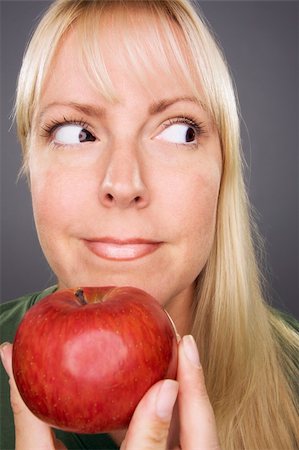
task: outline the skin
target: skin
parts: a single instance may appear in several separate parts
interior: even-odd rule
[[[32,199],[36,226],[43,251],[59,281],[59,287],[111,285],[130,285],[146,290],[170,311],[174,320],[187,314],[193,293],[193,282],[206,263],[214,237],[217,203],[222,167],[219,137],[207,112],[194,101],[177,101],[163,112],[150,115],[148,110],[151,105],[166,99],[172,100],[181,97],[192,97],[192,93],[187,83],[175,76],[171,78],[158,65],[153,56],[150,64],[155,70],[154,75],[148,75],[145,85],[150,86],[150,91],[140,85],[135,76],[122,61],[122,52],[117,37],[108,31],[103,31],[101,40],[105,62],[120,100],[117,104],[107,102],[88,82],[85,71],[78,62],[76,33],[70,33],[56,57],[51,72],[56,74],[46,80],[39,109],[36,113],[34,125],[36,129],[31,143],[29,163]],[[158,250],[144,257],[131,261],[111,261],[95,256],[85,244],[85,239],[107,237],[122,239],[141,238],[162,242]],[[97,141],[62,147],[54,147],[55,135],[45,138],[43,128],[54,120],[63,120],[64,117],[87,122]],[[206,130],[194,146],[170,142],[163,127],[172,119],[191,114]],[[54,103],[71,103],[96,105],[104,110],[101,117],[95,112],[89,116],[69,106],[48,106]],[[171,133],[177,136],[189,127],[179,124],[171,126]],[[186,331],[179,328],[179,333]]]
[[[124,62],[117,37],[106,27],[101,32],[101,48],[113,85],[117,87],[118,102],[110,103],[89,83],[85,72],[77,59],[77,37],[75,29],[68,34],[55,57],[43,90],[40,106],[35,115],[29,162],[31,190],[35,221],[42,249],[58,279],[59,288],[78,286],[117,285],[131,285],[148,291],[169,311],[181,336],[189,332],[190,320],[189,314],[193,293],[194,281],[205,265],[214,239],[217,205],[222,169],[221,149],[218,134],[207,112],[198,102],[189,100],[193,95],[187,83],[174,71],[171,78],[156,61],[154,55],[149,56],[154,75],[147,74],[146,84],[142,85]],[[180,448],[186,450],[219,448],[213,412],[205,389],[204,378],[195,343],[190,336],[184,336],[179,345],[178,381],[166,380],[155,385],[148,391],[136,409],[121,450]],[[21,400],[16,389],[11,370],[11,345],[2,347],[3,362],[11,380],[12,403],[15,419],[17,442],[15,448],[25,450],[45,446],[50,449],[64,448],[61,443],[54,442],[50,429],[31,414]],[[139,238],[159,242],[158,248],[149,254],[131,260],[105,259],[92,252],[86,241],[107,236],[122,240]],[[75,129],[65,125],[46,137],[43,129],[52,121],[61,121],[65,117],[88,123],[88,129],[96,139],[90,142],[70,144],[70,135]],[[204,127],[204,133],[198,136],[192,144],[181,142],[181,137],[191,126],[181,123],[170,124],[169,120],[190,116]],[[149,107],[166,99],[173,103],[163,110],[150,115]],[[72,103],[96,106],[88,114],[73,107]],[[115,441],[122,442],[125,432],[113,434]],[[178,397],[177,410],[173,415],[174,403]]]

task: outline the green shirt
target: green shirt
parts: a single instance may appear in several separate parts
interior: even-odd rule
[[[56,286],[47,289],[41,292],[25,296],[15,300],[5,303],[0,306],[0,319],[1,343],[6,342],[13,342],[16,330],[20,322],[26,311],[42,298],[56,290]],[[10,403],[10,395],[8,379],[7,375],[1,363],[0,366],[0,380],[1,398],[0,421],[0,450],[15,450],[15,445],[14,423]],[[98,450],[114,450],[119,448],[108,434],[86,435],[81,435],[58,430],[54,430],[57,437],[64,443],[68,450],[77,450],[81,449]]]

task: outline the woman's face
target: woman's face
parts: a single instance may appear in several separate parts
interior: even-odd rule
[[[154,56],[148,56],[153,73],[148,74],[144,84],[140,84],[123,57],[123,53],[118,37],[107,31],[101,31],[101,46],[108,71],[117,92],[120,102],[110,103],[90,84],[77,57],[77,37],[75,30],[68,34],[55,58],[44,86],[40,107],[36,113],[34,123],[35,130],[30,149],[30,177],[34,214],[40,242],[47,259],[58,278],[59,288],[82,286],[129,285],[141,288],[152,294],[162,305],[191,301],[194,280],[204,267],[211,249],[214,236],[217,203],[222,167],[219,138],[208,114],[194,98],[190,88],[174,71],[171,78],[155,60]]]

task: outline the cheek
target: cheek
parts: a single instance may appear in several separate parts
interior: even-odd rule
[[[212,165],[211,167],[191,168],[183,173],[177,175],[173,181],[170,181],[164,186],[166,191],[165,206],[168,201],[168,210],[171,209],[170,214],[171,220],[176,223],[176,227],[183,237],[189,240],[196,238],[209,238],[214,232],[219,190],[220,185],[221,173],[217,165]]]
[[[215,229],[221,173],[219,167],[213,164],[211,168],[203,170],[203,166],[198,166],[196,171],[194,166],[187,172],[177,174],[172,183],[169,177],[168,183],[164,183],[164,190],[165,194],[161,208],[160,218],[164,226],[165,235],[169,238],[170,259],[173,272],[176,280],[175,287],[178,287],[178,291],[185,289],[192,284],[204,267],[209,257],[215,236]],[[162,190],[162,185],[160,185],[160,193]]]
[[[180,266],[177,271],[178,281],[185,283],[187,278],[191,284],[193,282],[204,267],[209,257],[215,236],[215,229],[219,191],[221,176],[220,166],[215,164],[204,166],[202,166],[196,171],[194,166],[185,177],[177,177],[177,182],[176,187],[173,193],[173,199],[171,215],[170,233],[172,233],[171,227],[175,228],[176,232],[175,240],[178,244],[177,262]],[[179,280],[179,273],[181,273],[181,277]]]
[[[31,174],[31,190],[33,209],[37,230],[39,234],[43,232],[51,233],[52,230],[58,230],[66,226],[70,223],[73,223],[80,219],[80,212],[83,201],[82,195],[84,191],[84,185],[78,186],[78,183],[74,183],[74,178],[63,173],[59,172],[59,176],[55,170],[48,169],[48,170]]]
[[[179,217],[179,222],[178,226],[181,227],[181,241],[183,244],[184,260],[189,273],[194,280],[203,269],[208,259],[214,242],[217,212],[220,177],[203,176],[193,177],[193,184],[186,201],[181,207],[182,214]]]
[[[219,188],[218,183],[213,183],[215,181],[200,177],[194,181],[194,188],[188,200],[188,206],[186,207],[185,222],[185,227],[182,219],[181,224],[183,232],[183,237],[186,243],[186,258],[193,262],[197,274],[202,270],[209,256],[214,240],[217,209]]]

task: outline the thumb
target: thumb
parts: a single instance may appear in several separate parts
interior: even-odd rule
[[[159,382],[152,386],[139,403],[135,411],[128,429],[124,442],[122,443],[121,450],[151,450],[165,450],[166,447],[173,408],[178,394],[178,382],[176,381],[167,379]]]
[[[1,357],[2,363],[9,377],[11,405],[14,417],[15,431],[16,440],[15,445],[15,450],[31,450],[35,448],[46,448],[50,450],[61,450],[65,448],[61,442],[55,440],[54,436],[50,427],[39,419],[27,408],[20,395],[14,379],[12,367],[12,345],[8,343],[1,344]]]

